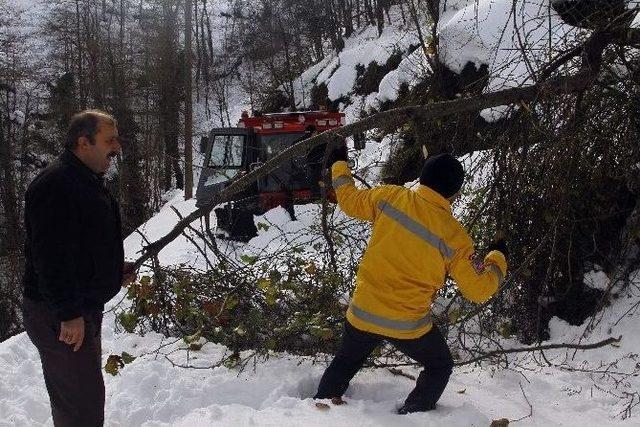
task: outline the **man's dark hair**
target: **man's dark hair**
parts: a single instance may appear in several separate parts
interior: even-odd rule
[[[95,144],[95,136],[98,131],[98,124],[102,121],[116,127],[116,121],[114,117],[104,111],[98,110],[86,110],[73,115],[70,121],[65,146],[67,149],[72,150],[76,148],[78,143],[78,139],[83,136],[88,138],[91,144]]]

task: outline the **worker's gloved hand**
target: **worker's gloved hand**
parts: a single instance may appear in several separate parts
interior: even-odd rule
[[[328,157],[327,164],[330,168],[336,161],[348,161],[348,150],[346,144],[342,143],[341,145],[336,148],[334,148],[332,152],[330,152]]]
[[[488,247],[488,251],[496,250],[502,252],[506,259],[509,255],[509,253],[504,236],[504,233],[498,232],[494,238],[492,242]]]

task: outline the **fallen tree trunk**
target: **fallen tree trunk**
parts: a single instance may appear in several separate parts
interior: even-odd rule
[[[216,205],[232,200],[233,195],[245,189],[254,182],[270,173],[286,160],[305,155],[310,149],[325,143],[336,143],[345,137],[380,127],[390,128],[397,127],[412,120],[428,120],[455,114],[476,112],[488,108],[542,100],[559,95],[572,94],[583,90],[596,78],[594,73],[582,72],[572,76],[562,76],[534,85],[512,88],[476,96],[424,105],[408,106],[377,113],[351,124],[327,131],[300,142],[290,147],[258,168],[234,180],[206,205],[197,209],[177,223],[171,231],[161,238],[143,248],[141,256],[135,261],[135,268],[139,267],[146,261],[156,255],[168,244],[181,234],[192,221],[209,214]]]

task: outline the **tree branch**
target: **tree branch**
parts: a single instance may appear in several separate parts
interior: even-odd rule
[[[518,348],[498,350],[491,351],[471,359],[454,363],[454,366],[463,366],[471,364],[490,358],[506,354],[520,353],[540,351],[555,349],[567,349],[588,350],[603,347],[611,344],[621,342],[622,336],[617,337],[619,338],[610,337],[604,340],[595,343],[579,345],[580,344],[551,344]],[[386,368],[402,366],[411,366],[416,364],[414,363],[375,363],[375,362],[368,366],[379,368],[385,367]]]
[[[622,335],[617,338],[611,337],[595,343],[582,345],[574,344],[552,344],[519,348],[492,351],[471,359],[464,361],[455,363],[455,366],[462,366],[478,362],[479,361],[499,355],[517,353],[539,351],[554,349],[569,349],[586,350],[598,348],[615,343],[620,342]]]
[[[240,176],[231,182],[204,206],[197,209],[178,222],[171,231],[158,240],[143,248],[141,256],[135,262],[136,268],[148,259],[156,255],[168,244],[181,234],[183,229],[189,224],[200,217],[209,213],[216,205],[232,200],[233,195],[243,190],[256,181],[273,171],[285,161],[295,157],[303,156],[311,149],[325,143],[336,143],[347,136],[381,127],[394,128],[414,119],[427,120],[457,114],[476,112],[488,108],[550,98],[554,96],[574,93],[585,89],[595,78],[594,74],[584,72],[571,76],[562,76],[535,85],[513,88],[466,98],[429,104],[403,107],[377,113],[354,123],[324,132],[293,145],[283,152],[264,163],[261,167]]]

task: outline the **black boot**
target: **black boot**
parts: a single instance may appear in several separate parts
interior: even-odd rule
[[[425,404],[410,403],[406,403],[400,407],[397,411],[398,414],[403,415],[411,413],[420,412],[425,412],[430,411],[436,409],[436,404],[429,405]]]

